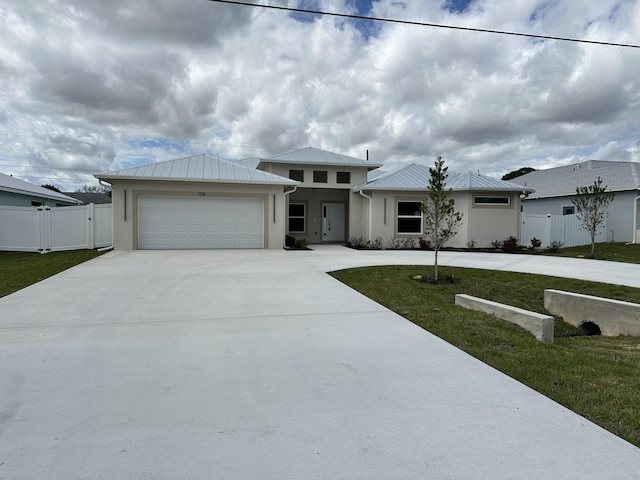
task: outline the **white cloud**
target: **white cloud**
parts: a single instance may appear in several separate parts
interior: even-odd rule
[[[9,0],[0,5],[0,76],[0,171],[41,183],[58,183],[70,189],[92,180],[88,173],[203,151],[226,158],[272,154],[309,145],[363,157],[368,148],[373,160],[389,163],[418,160],[430,162],[441,154],[454,170],[476,170],[497,175],[525,166],[540,168],[591,158],[638,160],[640,85],[639,50],[388,23],[366,24],[333,17],[298,17],[279,11],[206,2],[177,2],[170,0],[118,0],[107,2],[81,0],[53,0],[38,3]],[[439,2],[401,2],[383,0],[373,3],[371,15],[433,23],[632,43],[640,26],[640,2],[605,0],[571,2],[475,0],[461,13],[451,13]],[[342,12],[356,12],[356,2],[346,0],[340,5],[330,1],[302,5]]]

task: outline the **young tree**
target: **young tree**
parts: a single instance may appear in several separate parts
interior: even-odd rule
[[[437,157],[434,168],[429,168],[430,176],[428,184],[429,195],[426,201],[422,204],[421,209],[424,215],[425,235],[430,241],[434,249],[435,255],[434,265],[435,269],[434,279],[438,282],[438,252],[447,241],[457,234],[457,231],[462,221],[463,214],[455,210],[455,203],[453,199],[449,197],[450,188],[446,189],[446,181],[448,177],[448,167],[444,167],[444,161],[441,157]]]
[[[111,195],[111,189],[107,187],[94,185],[83,185],[80,189],[76,189],[75,193],[102,193],[106,194]]]
[[[603,227],[609,205],[613,200],[615,195],[611,192],[606,192],[607,186],[602,186],[602,181],[599,176],[593,184],[586,187],[576,187],[576,196],[571,200],[577,211],[576,215],[581,224],[581,228],[589,233],[591,238],[591,251],[590,258],[595,258],[595,236]]]

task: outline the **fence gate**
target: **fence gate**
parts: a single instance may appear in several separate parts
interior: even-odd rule
[[[24,207],[0,206],[0,251],[14,251],[47,253],[51,251],[59,251],[83,249],[91,249],[108,246],[112,244],[113,221],[111,204],[98,205],[88,204],[89,205],[62,207]]]

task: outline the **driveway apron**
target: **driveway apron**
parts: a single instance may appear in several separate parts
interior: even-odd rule
[[[433,264],[433,255],[427,252],[359,252],[336,246],[322,246],[310,251],[113,251],[0,300],[0,479],[269,479],[428,479],[637,479],[640,472],[640,450],[554,402],[489,367],[326,275],[326,271],[355,266],[393,264]],[[640,266],[530,257],[515,255],[461,254],[442,252],[439,263],[595,279],[600,276],[640,288]]]

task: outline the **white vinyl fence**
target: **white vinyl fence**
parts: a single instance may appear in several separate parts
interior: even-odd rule
[[[543,247],[548,247],[553,242],[558,242],[567,247],[591,244],[590,233],[580,228],[580,223],[576,215],[556,215],[530,214],[522,213],[521,216],[522,221],[521,225],[520,244],[528,244],[533,237],[541,240]],[[595,241],[599,243],[607,241],[607,226],[606,219],[603,227],[596,235]]]
[[[59,251],[83,249],[93,249],[112,245],[113,220],[111,204],[89,205],[62,207],[24,207],[0,206],[0,251],[14,251],[47,253],[53,251]]]

